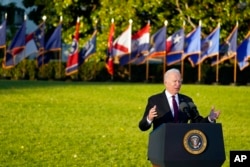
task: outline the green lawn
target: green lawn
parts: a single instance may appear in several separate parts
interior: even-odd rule
[[[68,82],[44,81],[14,81],[0,80],[0,98],[1,102],[0,117],[0,166],[55,166],[114,167],[146,167],[151,166],[147,158],[147,151],[148,137],[151,130],[145,132],[141,132],[138,127],[138,123],[142,116],[149,95],[163,91],[163,84],[116,83]],[[250,137],[249,104],[250,87],[245,86],[183,85],[181,92],[191,96],[197,105],[200,112],[204,116],[208,114],[212,105],[221,110],[221,116],[217,123],[222,123],[226,155],[226,160],[223,167],[229,167],[229,150],[250,150]]]

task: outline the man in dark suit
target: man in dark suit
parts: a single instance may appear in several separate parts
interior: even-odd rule
[[[146,107],[145,112],[139,124],[139,128],[143,131],[149,130],[152,124],[153,126],[153,130],[159,126],[164,123],[188,123],[189,119],[193,123],[214,123],[219,116],[221,111],[216,111],[212,108],[208,116],[204,117],[200,116],[198,111],[195,106],[191,97],[179,93],[181,86],[182,82],[181,75],[179,70],[174,68],[167,71],[164,75],[164,81],[165,89],[163,92],[153,95],[148,98],[148,102]],[[180,111],[180,108],[175,114],[174,110],[174,106],[172,102],[174,96],[178,107],[181,103],[191,104],[192,111],[186,112]]]
[[[153,95],[148,98],[148,102],[143,116],[139,123],[139,128],[143,131],[149,130],[152,124],[153,126],[153,130],[160,126],[161,124],[166,123],[186,123],[190,120],[191,123],[214,123],[219,116],[221,111],[215,111],[213,106],[208,116],[204,117],[200,116],[198,111],[195,106],[191,97],[179,93],[181,87],[182,81],[181,75],[178,69],[173,68],[164,73],[164,81],[165,89],[163,92]],[[186,107],[190,109],[187,110],[183,109]]]

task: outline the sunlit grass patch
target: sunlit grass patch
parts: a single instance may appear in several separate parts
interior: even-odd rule
[[[138,127],[138,123],[142,116],[147,100],[148,96],[163,91],[163,84],[114,83],[64,82],[24,81],[0,81],[0,96],[1,100],[0,121],[0,166],[85,166],[89,167],[98,166],[116,167],[139,166],[151,166],[147,158],[147,151],[148,137],[150,130],[146,132],[141,132]],[[248,105],[250,89],[246,87],[222,86],[194,85],[183,85],[181,92],[191,96],[198,107],[201,114],[205,116],[209,113],[212,105],[221,110],[221,116],[217,123],[222,123],[227,160],[222,167],[229,167],[229,151],[237,149],[250,150],[250,144],[249,138],[250,132],[247,127],[250,127]]]

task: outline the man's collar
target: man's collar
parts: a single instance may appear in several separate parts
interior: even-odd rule
[[[166,90],[165,91],[165,95],[166,93],[167,98],[174,96],[171,94]],[[175,97],[179,96],[177,95],[179,94],[175,94]]]

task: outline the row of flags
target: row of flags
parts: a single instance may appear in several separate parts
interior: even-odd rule
[[[4,52],[5,50],[2,66],[4,69],[8,69],[12,68],[19,63],[24,59],[32,55],[32,54],[36,54],[37,67],[40,67],[44,65],[49,63],[49,62],[53,57],[52,55],[56,53],[60,56],[62,49],[61,31],[62,27],[62,22],[61,20],[47,41],[45,41],[45,20],[38,26],[36,30],[29,34],[26,34],[26,18],[23,23],[16,33],[13,39],[6,50],[6,20],[4,20],[0,27],[0,48],[4,48]],[[80,26],[79,19],[77,19],[75,34],[73,40],[65,71],[65,75],[70,75],[77,72],[80,65],[91,55],[96,52],[96,37],[97,31],[95,30],[91,38],[83,47],[79,47],[78,40],[79,42],[79,28]]]
[[[238,23],[234,28],[224,43],[220,44],[220,28],[219,24],[208,36],[201,38],[201,23],[189,33],[185,35],[184,27],[182,27],[171,35],[167,37],[167,22],[165,21],[163,26],[150,37],[150,23],[148,23],[134,34],[132,34],[132,20],[129,20],[129,24],[125,30],[115,39],[115,27],[114,20],[112,19],[107,42],[107,48],[106,67],[108,72],[112,77],[114,74],[114,61],[117,60],[120,65],[133,64],[139,65],[156,58],[156,59],[161,58],[168,66],[179,62],[187,58],[193,66],[200,65],[206,58],[211,58],[211,65],[216,65],[232,58],[236,58],[240,70],[242,70],[249,65],[248,61],[250,54],[250,31],[243,41],[237,46],[237,41]],[[7,49],[2,66],[7,69],[13,67],[30,55],[36,53],[37,66],[40,67],[50,61],[51,57],[51,53],[56,52],[61,53],[61,34],[62,24],[61,20],[48,40],[45,42],[45,20],[39,25],[35,31],[29,34],[25,34],[26,30],[26,19],[15,35]],[[90,39],[85,43],[83,47],[79,47],[79,35],[80,23],[78,18],[76,23],[74,37],[71,45],[71,49],[69,54],[65,71],[65,75],[71,75],[78,72],[78,69],[88,57],[96,52],[96,44],[97,30],[94,31]],[[6,20],[4,20],[0,27],[0,48],[6,48]]]
[[[24,59],[32,54],[37,53],[38,53],[37,59],[37,63],[38,67],[42,66],[44,64],[48,63],[49,59],[48,52],[53,51],[60,50],[61,48],[61,41],[60,37],[61,24],[57,27],[52,35],[49,40],[45,43],[45,22],[43,22],[38,26],[36,30],[31,33],[26,35],[26,18],[23,23],[16,33],[13,39],[7,49],[6,54],[4,54],[4,57],[2,65],[3,68],[8,69],[13,67],[19,63]],[[1,45],[6,51],[6,20],[4,20],[4,21],[0,27],[0,34],[5,38],[1,38]]]
[[[242,70],[249,65],[248,61],[250,54],[250,33],[246,36],[244,40],[237,46],[237,42],[238,24],[235,26],[224,43],[220,44],[220,25],[217,26],[210,34],[203,38],[201,36],[201,25],[198,26],[192,31],[185,36],[184,27],[181,28],[168,37],[166,35],[167,23],[149,38],[150,34],[150,24],[148,23],[141,29],[137,32],[131,36],[131,22],[128,27],[121,35],[116,38],[112,44],[112,54],[110,54],[111,49],[109,44],[109,57],[113,57],[115,59],[119,59],[119,63],[122,65],[133,63],[134,64],[141,64],[145,62],[154,58],[161,58],[168,66],[180,62],[186,58],[190,61],[191,65],[194,66],[201,64],[206,58],[211,58],[211,66],[216,65],[232,58],[236,58],[240,70]],[[110,27],[113,27],[114,22]],[[110,34],[114,36],[114,33]]]

